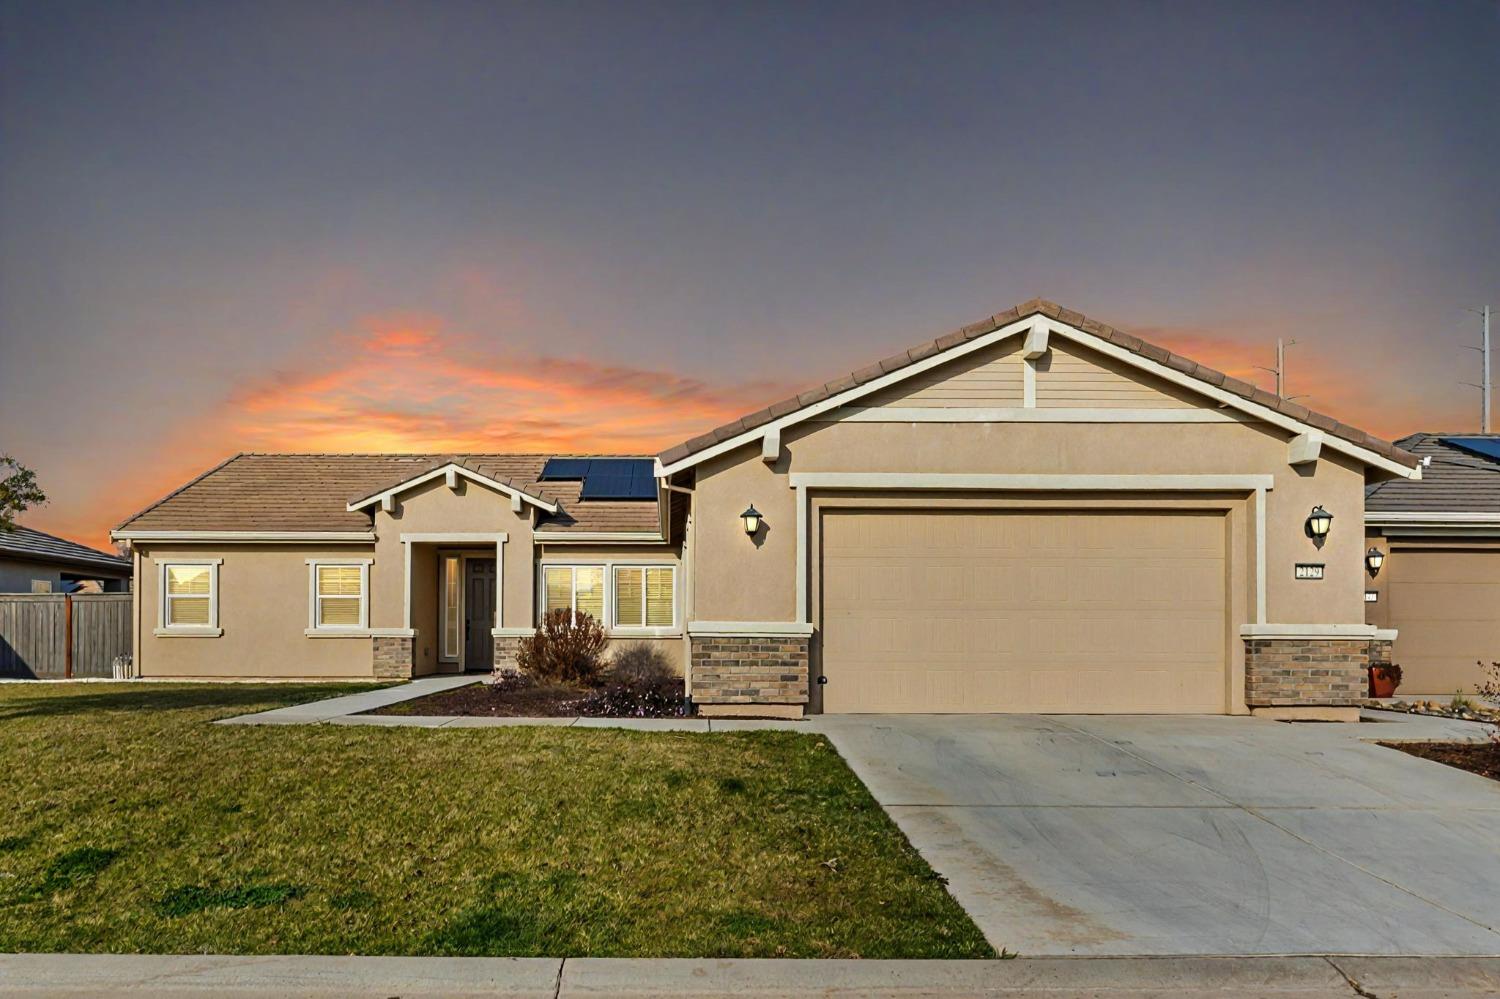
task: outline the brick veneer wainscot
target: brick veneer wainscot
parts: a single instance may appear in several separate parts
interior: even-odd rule
[[[413,671],[413,639],[404,637],[378,636],[373,639],[373,670],[375,679],[411,679]]]
[[[799,705],[808,702],[808,638],[804,636],[771,636],[736,635],[694,637],[691,648],[691,697],[698,704],[766,704]]]
[[[1246,702],[1249,707],[1314,706],[1353,706],[1365,697],[1371,648],[1370,639],[1296,638],[1254,638],[1245,640]]]

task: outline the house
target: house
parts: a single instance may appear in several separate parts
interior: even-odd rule
[[[98,592],[122,592],[128,589],[132,572],[131,560],[112,555],[19,524],[13,531],[0,531],[0,593],[38,593],[91,591]]]
[[[1364,493],[1367,483],[1420,476],[1417,459],[1399,447],[1051,303],[1035,300],[869,366],[645,459],[532,455],[237,455],[119,526],[140,570],[136,663],[143,676],[406,676],[508,663],[545,608],[571,606],[601,616],[613,639],[655,641],[682,665],[688,692],[702,713],[795,716],[810,712],[1192,712],[1352,717],[1371,655],[1386,656],[1393,636],[1364,622]]]
[[[1484,676],[1477,664],[1500,660],[1500,434],[1416,433],[1398,443],[1422,460],[1422,476],[1420,480],[1394,479],[1374,482],[1367,487],[1365,520],[1367,540],[1366,620],[1373,625],[1400,631],[1392,654],[1404,670],[1400,694],[1451,696],[1455,692],[1472,693]]]

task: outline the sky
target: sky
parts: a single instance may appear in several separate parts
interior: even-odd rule
[[[1045,297],[1269,388],[1276,337],[1288,338],[1288,394],[1377,435],[1478,428],[1478,306],[1500,306],[1500,5],[1488,0],[1418,2],[802,3],[114,2],[0,1],[0,448],[36,471],[51,501],[21,521],[101,548],[117,522],[236,451],[655,451],[780,398],[1033,297]]]

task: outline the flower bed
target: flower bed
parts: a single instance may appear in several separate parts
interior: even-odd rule
[[[1500,709],[1466,698],[1455,698],[1449,701],[1427,700],[1399,701],[1395,700],[1369,699],[1361,703],[1363,707],[1380,710],[1500,724]]]

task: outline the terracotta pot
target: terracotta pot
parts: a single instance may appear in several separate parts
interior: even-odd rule
[[[1373,666],[1370,670],[1370,696],[1376,698],[1388,698],[1393,696],[1397,687],[1397,683],[1393,675],[1383,667]]]

